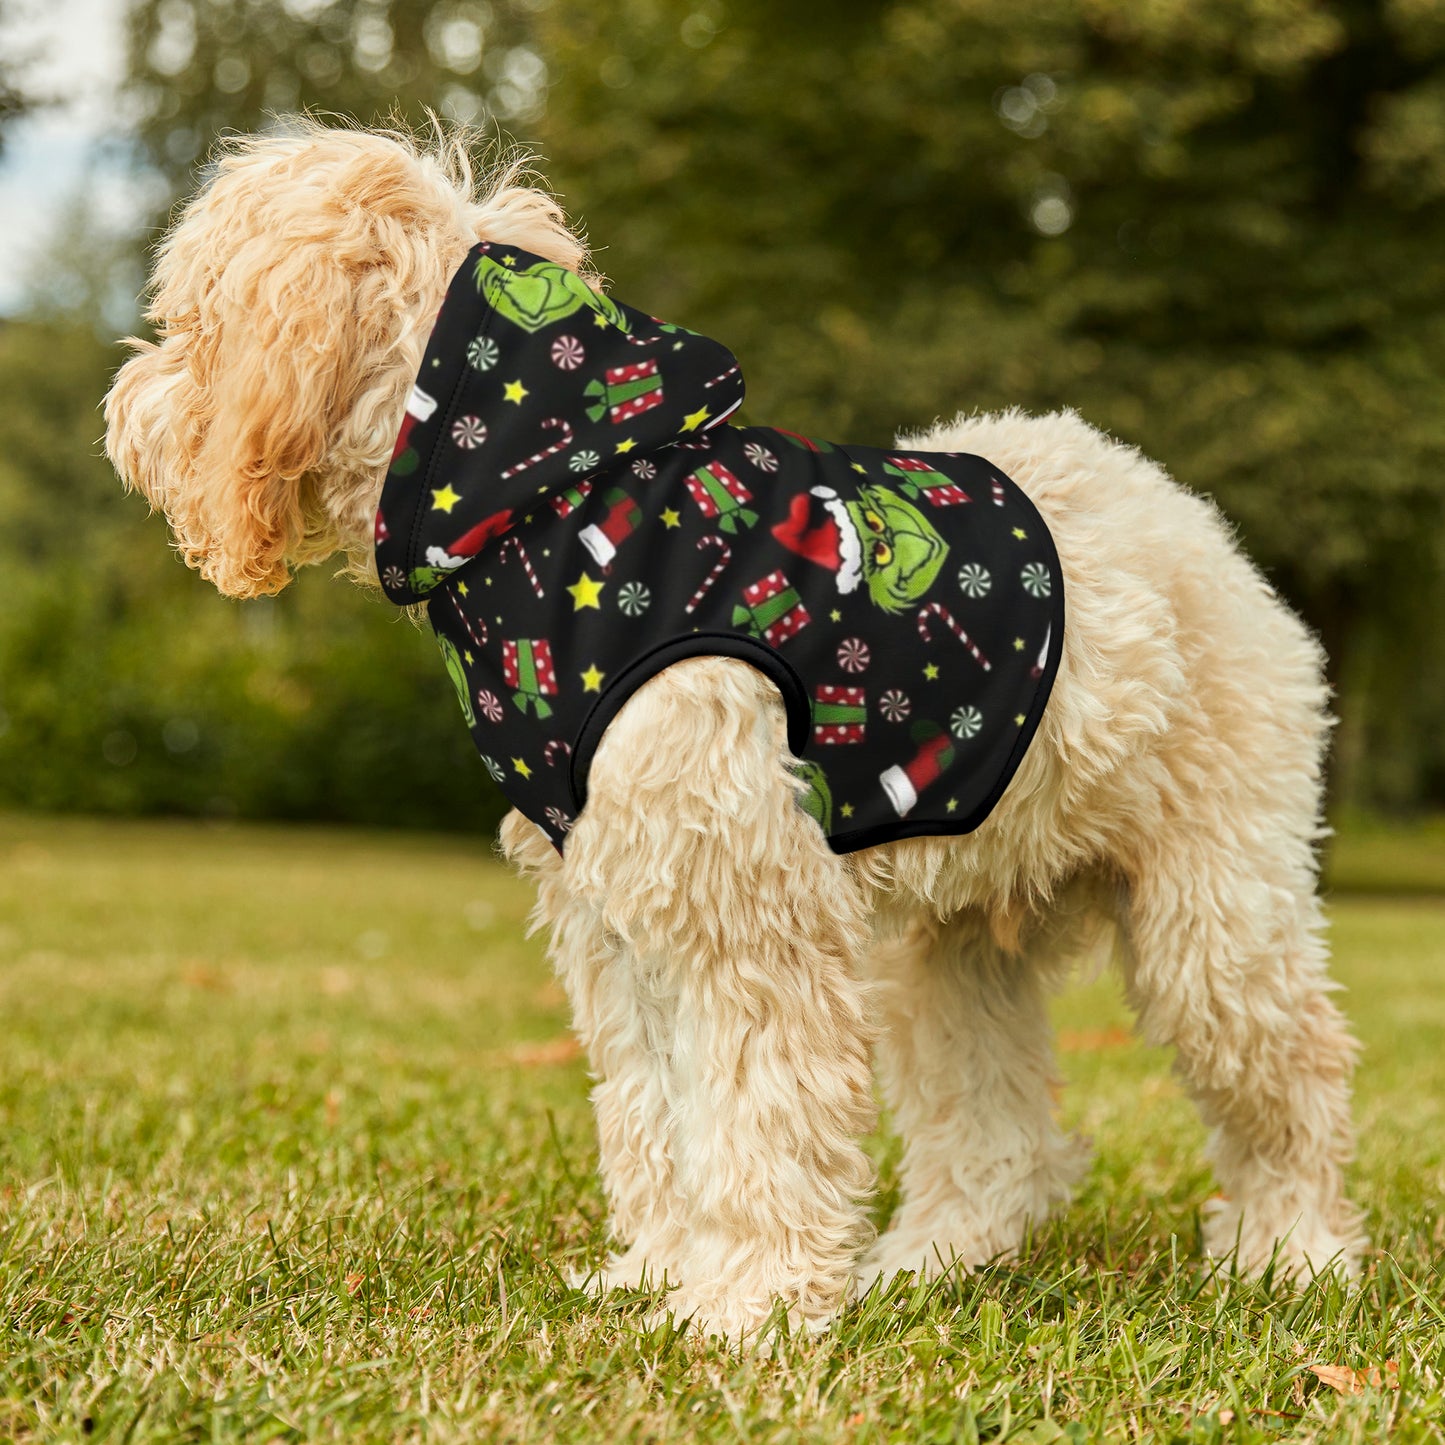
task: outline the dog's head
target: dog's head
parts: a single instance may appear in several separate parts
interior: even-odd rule
[[[451,274],[478,238],[513,243],[580,271],[586,251],[549,195],[519,183],[520,161],[480,184],[474,178],[464,137],[440,136],[431,147],[403,134],[333,128],[305,120],[285,133],[230,140],[221,146],[210,182],[186,205],[158,251],[148,313],[159,340],[128,342],[134,350],[106,396],[107,452],[121,477],[166,515],[184,560],[229,596],[248,597],[277,592],[289,582],[292,568],[342,552],[357,579],[371,578],[371,521],[416,368]]]

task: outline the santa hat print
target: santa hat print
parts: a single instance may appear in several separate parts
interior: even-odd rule
[[[410,437],[416,426],[429,420],[436,410],[438,404],[437,399],[428,394],[417,385],[413,384],[401,426],[393,447],[392,467],[402,476],[415,469],[419,458],[414,449],[410,447]]]
[[[604,495],[604,502],[608,509],[601,521],[587,526],[578,535],[578,539],[598,564],[604,568],[610,565],[622,543],[634,532],[641,519],[641,511],[634,499],[621,488],[613,488]]]
[[[509,509],[488,516],[450,543],[447,547],[431,546],[426,549],[426,560],[429,565],[450,571],[459,567],[476,555],[487,541],[508,531],[512,514]]]
[[[838,592],[845,595],[855,591],[861,579],[861,541],[841,499],[833,489],[818,485],[810,493],[793,496],[788,518],[772,528],[773,535],[784,547],[811,562],[835,573]]]
[[[933,722],[919,721],[910,731],[915,747],[914,755],[907,763],[890,767],[880,775],[880,782],[899,817],[906,817],[917,802],[920,794],[954,762],[955,750],[947,732]]]

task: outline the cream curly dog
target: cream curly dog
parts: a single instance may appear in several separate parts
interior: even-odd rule
[[[1168,1046],[1212,1133],[1211,1157],[1226,1200],[1208,1217],[1206,1246],[1256,1273],[1277,1253],[1287,1270],[1354,1269],[1364,1241],[1341,1181],[1351,1150],[1349,1080],[1355,1048],[1332,998],[1315,873],[1327,704],[1318,645],[1238,550],[1214,508],[1069,412],[1034,418],[1011,412],[945,422],[901,445],[989,457],[1024,489],[1054,534],[1070,615],[1058,675],[1036,740],[986,823],[968,836],[915,838],[839,857],[798,803],[778,693],[759,671],[733,657],[687,659],[647,682],[611,723],[593,761],[587,802],[562,856],[516,811],[501,829],[505,854],[537,880],[539,908],[594,1076],[602,1171],[619,1252],[593,1278],[600,1287],[667,1280],[671,1312],[733,1339],[758,1331],[781,1298],[797,1324],[821,1328],[863,1281],[1004,1257],[1071,1192],[1086,1156],[1054,1123],[1047,996],[1071,960],[1117,922],[1127,991],[1148,1041]],[[107,450],[121,476],[167,515],[183,558],[228,596],[276,593],[298,566],[340,555],[355,580],[375,587],[373,520],[414,375],[451,275],[479,239],[528,250],[588,277],[584,247],[549,197],[507,173],[475,185],[461,144],[303,124],[284,134],[233,141],[159,249],[150,312],[159,342],[136,342],[107,399]],[[901,1207],[886,1232],[872,1240],[867,1212],[875,1050],[888,1106],[905,1140]]]

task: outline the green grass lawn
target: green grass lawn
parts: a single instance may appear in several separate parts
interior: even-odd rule
[[[1216,1281],[1198,1260],[1198,1207],[1213,1187],[1201,1161],[1202,1133],[1160,1055],[1131,1042],[1116,989],[1101,982],[1060,999],[1066,1118],[1094,1138],[1099,1157],[1073,1208],[1039,1232],[1019,1265],[864,1302],[819,1341],[784,1343],[772,1359],[743,1358],[642,1323],[645,1296],[596,1302],[569,1287],[566,1272],[602,1249],[602,1216],[584,1071],[566,1045],[566,1005],[523,925],[530,898],[478,841],[323,831],[10,818],[0,829],[0,1440],[902,1440],[1445,1440],[1445,1318],[1439,1262],[1445,1248],[1445,900],[1333,897],[1338,972],[1365,1048],[1358,1080],[1359,1158],[1353,1181],[1376,1243],[1362,1287],[1274,1291]],[[1347,1397],[1319,1382],[1312,1365],[1380,1370],[1381,1385]],[[880,1142],[885,1207],[893,1154]]]

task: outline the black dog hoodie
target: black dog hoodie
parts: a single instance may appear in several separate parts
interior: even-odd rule
[[[514,247],[478,243],[451,282],[417,376],[376,517],[376,562],[385,594],[400,606],[423,601],[483,763],[508,798],[559,847],[585,803],[588,766],[606,726],[639,685],[675,661],[704,654],[746,660],[777,685],[786,710],[789,744],[808,789],[801,801],[839,853],[909,836],[969,832],[985,819],[1016,771],[1040,721],[1058,665],[1065,625],[1062,580],[1053,541],[1029,498],[982,457],[834,445],[778,429],[729,425],[745,391],[736,359],[718,342],[615,303],[562,267]]]

